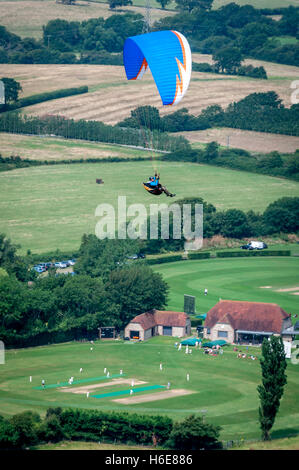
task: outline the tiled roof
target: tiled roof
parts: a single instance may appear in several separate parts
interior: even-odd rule
[[[206,327],[211,328],[217,323],[229,323],[234,330],[261,331],[271,332],[279,334],[281,333],[283,325],[283,320],[289,318],[289,315],[280,307],[277,304],[271,303],[220,300],[208,313],[204,325]]]
[[[188,317],[187,313],[182,312],[166,311],[155,310],[151,310],[151,311],[143,313],[133,318],[129,323],[137,323],[141,325],[144,330],[146,330],[155,326],[160,325],[164,326],[185,327],[186,325],[186,321]]]

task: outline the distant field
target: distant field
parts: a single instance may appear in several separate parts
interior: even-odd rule
[[[54,0],[0,0],[0,11],[1,25],[5,26],[8,30],[22,37],[32,37],[39,39],[43,36],[42,26],[48,23],[48,21],[59,18],[69,21],[77,21],[81,22],[88,19],[102,17],[106,19],[113,14],[118,14],[130,12],[145,14],[144,9],[137,6],[142,4],[141,0],[132,6],[122,8],[117,11],[109,10],[108,4],[104,2],[86,1],[78,0],[75,5],[66,5],[58,3]],[[151,17],[153,22],[165,16],[169,16],[175,13],[163,9],[151,8]]]
[[[267,81],[272,83],[273,80],[289,80],[298,78],[299,68],[295,66],[275,63],[254,59],[245,59],[244,62],[245,65],[253,65],[254,67],[263,66],[267,73],[268,79]],[[207,54],[193,53],[192,55],[193,61],[198,63],[205,62],[211,64],[213,63],[212,56],[213,55]]]
[[[120,162],[116,163],[81,164],[33,167],[0,173],[0,233],[4,232],[16,243],[21,243],[23,253],[29,249],[36,253],[59,249],[70,250],[78,248],[83,233],[94,233],[98,219],[95,215],[95,210],[99,203],[110,203],[117,211],[117,199],[119,195],[127,196],[127,207],[133,203],[143,203],[148,208],[149,204],[170,203],[169,199],[165,197],[155,198],[145,192],[141,184],[153,171],[152,162]],[[299,183],[287,180],[249,173],[196,164],[159,162],[158,168],[161,173],[161,181],[180,198],[189,196],[200,197],[213,204],[219,209],[237,208],[262,212],[270,202],[284,196],[299,196]],[[104,185],[95,184],[95,178],[103,178]]]
[[[127,81],[123,67],[119,66],[88,65],[20,65],[9,64],[0,66],[0,75],[11,77],[20,82],[23,88],[22,97],[53,90],[71,86],[89,85],[89,93],[45,102],[22,109],[25,113],[34,115],[57,114],[76,119],[97,120],[110,124],[114,124],[129,116],[132,109],[144,105],[151,105],[157,107],[162,115],[168,114],[174,111],[187,107],[192,114],[197,115],[209,105],[218,104],[225,107],[232,102],[239,100],[251,93],[260,92],[276,91],[286,106],[291,106],[291,84],[298,76],[298,68],[294,67],[272,64],[267,64],[270,75],[270,80],[258,80],[247,77],[223,76],[216,74],[193,72],[189,88],[184,98],[175,108],[162,106],[160,98],[150,72],[139,81]],[[194,54],[194,61],[199,62],[211,61],[211,56],[205,56],[198,54]]]
[[[288,136],[279,134],[274,134],[258,132],[229,128],[213,128],[208,130],[177,133],[173,135],[182,135],[190,141],[193,147],[199,147],[204,143],[208,143],[214,141],[218,142],[222,146],[234,148],[241,148],[253,152],[267,153],[273,151],[277,151],[283,153],[294,153],[299,147],[299,137]]]
[[[43,137],[22,135],[18,134],[0,133],[0,154],[5,157],[12,156],[12,155],[34,160],[50,161],[69,160],[75,160],[93,158],[99,159],[104,158],[137,158],[141,157],[150,159],[152,156],[152,152],[118,145],[91,142],[79,140],[50,137]]]
[[[289,314],[299,313],[298,295],[294,295],[295,286],[299,290],[299,257],[285,257],[267,258],[259,257],[257,258],[230,258],[224,259],[220,258],[196,261],[196,260],[177,262],[153,266],[155,271],[161,274],[170,287],[170,295],[167,307],[169,310],[182,311],[184,294],[196,296],[196,312],[205,313],[217,303],[220,299],[277,303]],[[204,288],[208,288],[208,296],[204,295]],[[269,249],[277,247],[269,245]]]
[[[192,354],[186,355],[184,349],[180,352],[175,349],[174,344],[179,338],[165,337],[156,337],[144,343],[134,343],[119,341],[96,341],[91,352],[89,343],[74,342],[49,346],[7,351],[5,364],[1,366],[0,403],[0,414],[7,416],[26,410],[33,410],[43,415],[48,407],[55,406],[112,411],[118,411],[154,415],[158,414],[171,416],[173,420],[180,420],[192,413],[205,414],[206,422],[221,426],[220,438],[224,440],[259,439],[261,435],[258,420],[258,411],[259,401],[256,387],[261,381],[261,371],[259,361],[238,359],[231,345],[226,347],[223,354],[216,357],[204,355],[201,350],[193,350]],[[126,405],[114,402],[112,397],[96,399],[90,395],[88,399],[85,394],[63,393],[57,388],[38,390],[32,388],[41,385],[41,380],[45,379],[46,385],[67,381],[70,376],[74,376],[74,381],[89,378],[95,378],[103,375],[104,367],[112,374],[118,374],[121,368],[127,378],[145,381],[149,385],[166,385],[169,380],[172,389],[186,389],[195,393],[157,401]],[[287,373],[288,381],[280,409],[273,428],[273,438],[298,435],[299,431],[298,424],[298,365],[293,365],[288,361]],[[105,392],[126,390],[127,386],[112,385],[105,387]],[[248,353],[260,357],[260,348],[249,347]],[[104,380],[93,379],[90,384],[105,383],[105,377]],[[190,376],[190,381],[185,380],[187,372]],[[163,371],[159,369],[159,363],[163,363]],[[83,373],[79,373],[79,367],[83,367]],[[239,348],[245,352],[245,346]],[[32,383],[28,382],[32,375]]]
[[[245,5],[251,5],[256,8],[260,9],[265,8],[272,8],[287,7],[290,5],[294,6],[298,6],[299,3],[298,0],[235,0],[235,3],[242,6]],[[218,8],[224,5],[231,3],[231,0],[214,0],[213,4],[213,8]]]

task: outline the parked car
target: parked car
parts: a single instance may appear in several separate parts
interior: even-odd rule
[[[64,262],[56,262],[54,266],[57,268],[66,268],[68,265]]]
[[[46,271],[46,268],[40,265],[36,265],[34,266],[33,266],[32,270],[36,271],[37,273],[41,273]]]
[[[267,246],[264,242],[256,241],[252,241],[251,240],[250,245],[253,249],[262,249],[267,248]]]
[[[249,244],[245,244],[247,245],[243,245],[239,248],[244,249],[253,250],[254,248]]]
[[[68,260],[69,267],[70,266],[71,266],[75,265],[76,261],[77,260],[71,259],[73,260]]]
[[[138,255],[136,254],[134,254],[130,256],[127,256],[128,259],[134,259],[132,260],[137,259],[138,259]]]
[[[48,270],[49,266],[48,267],[47,263],[39,263],[38,266],[40,266],[44,268],[46,270]]]

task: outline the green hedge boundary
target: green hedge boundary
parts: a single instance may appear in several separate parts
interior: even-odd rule
[[[291,256],[291,250],[255,250],[253,251],[229,251],[217,252],[215,253],[216,257],[220,258],[239,257],[244,257],[267,256]],[[200,253],[189,253],[187,258],[185,258],[181,255],[166,256],[162,256],[158,258],[152,258],[146,260],[146,264],[152,265],[166,263],[188,260],[203,259],[209,259],[212,257],[210,252],[204,252]]]
[[[15,103],[10,105],[4,105],[2,109],[0,106],[0,112],[10,111],[25,107],[30,106],[47,101],[66,97],[75,95],[80,94],[88,93],[88,86],[77,87],[57,90],[51,92],[47,92],[38,94],[23,98],[19,100]]]
[[[266,256],[290,256],[291,254],[290,250],[258,250],[256,251],[246,251],[238,252],[240,251],[224,252],[218,252],[216,253],[217,257],[221,258],[238,257],[245,257]]]
[[[146,264],[152,265],[157,264],[159,264],[171,262],[181,261],[183,260],[182,255],[175,255],[171,256],[167,256],[156,258],[146,259]]]

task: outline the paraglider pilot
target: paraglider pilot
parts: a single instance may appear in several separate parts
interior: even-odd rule
[[[162,193],[163,191],[167,196],[171,197],[173,197],[176,195],[169,192],[166,187],[161,185],[159,179],[160,181],[160,174],[159,176],[156,172],[154,177],[152,176],[150,177],[148,182],[144,184],[145,188],[150,192],[157,195]]]

